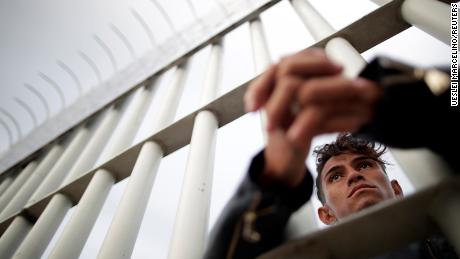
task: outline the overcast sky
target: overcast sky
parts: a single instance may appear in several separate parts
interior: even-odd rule
[[[56,64],[56,60],[61,60],[73,67],[81,80],[83,93],[98,85],[98,79],[76,53],[83,51],[97,62],[103,80],[109,78],[115,71],[111,63],[94,42],[94,34],[106,40],[115,54],[118,70],[127,65],[134,59],[130,53],[109,28],[109,24],[114,24],[124,32],[134,47],[136,58],[152,48],[148,39],[133,19],[131,7],[143,16],[156,34],[158,40],[168,37],[167,24],[159,19],[148,0],[126,1],[81,1],[77,2],[46,0],[34,2],[19,0],[0,2],[0,32],[5,36],[0,43],[0,71],[1,89],[0,102],[3,107],[15,111],[25,132],[32,131],[33,125],[30,116],[13,102],[11,96],[23,96],[34,109],[40,122],[46,120],[45,108],[23,85],[27,83],[46,93],[51,109],[51,115],[57,113],[63,106],[57,94],[36,74],[41,71],[55,78],[61,85],[65,85],[65,106],[78,98],[78,90],[73,82]],[[166,258],[187,157],[188,146],[168,156],[162,160],[132,258]],[[210,217],[210,228],[244,174],[250,158],[263,147],[258,114],[248,114],[219,130],[218,135]],[[414,28],[412,28],[363,54],[367,61],[377,55],[389,55],[410,63],[424,66],[446,64],[448,60],[449,47]],[[284,55],[303,49],[314,42],[287,1],[282,2],[265,12],[262,16],[273,61],[277,60]],[[223,73],[218,93],[223,94],[253,77],[254,73],[248,25],[244,24],[224,37]],[[370,1],[311,0],[337,30],[376,8]],[[180,118],[197,108],[209,50],[205,48],[192,58],[185,89],[176,117]],[[96,256],[127,181],[126,180],[114,186],[80,258],[92,258]],[[184,1],[164,1],[159,1],[171,15],[178,30],[194,20]],[[160,79],[150,111],[154,112],[161,103],[161,97],[171,78],[172,71],[168,71]],[[211,11],[222,11],[215,1],[194,1],[198,15]],[[396,165],[390,168],[401,182],[405,191],[409,194],[413,189]],[[148,133],[141,127],[134,142],[140,141]],[[1,149],[5,147],[6,130],[2,128],[0,134],[3,145]],[[43,258],[50,252],[51,244]],[[330,138],[324,137],[319,143]],[[66,219],[72,214],[72,209]]]

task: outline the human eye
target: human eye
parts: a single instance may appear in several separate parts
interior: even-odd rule
[[[358,166],[359,169],[366,169],[372,167],[372,163],[368,161],[363,161],[359,163]]]
[[[330,183],[336,182],[340,180],[341,176],[337,173],[334,173],[330,175],[328,179]]]

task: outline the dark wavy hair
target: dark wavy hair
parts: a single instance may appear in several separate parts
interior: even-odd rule
[[[316,187],[316,193],[319,200],[324,204],[325,200],[322,188],[322,180],[321,173],[325,164],[331,157],[346,153],[363,154],[373,159],[379,163],[386,174],[386,168],[387,162],[381,159],[381,156],[385,153],[387,149],[384,145],[378,144],[372,141],[356,137],[349,133],[342,133],[337,136],[335,141],[331,143],[316,147],[313,152],[316,156],[316,166],[317,176],[315,181]]]

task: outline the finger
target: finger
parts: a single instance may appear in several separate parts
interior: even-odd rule
[[[305,173],[305,160],[308,152],[297,150],[287,139],[283,130],[274,130],[268,134],[268,141],[264,152],[265,158],[265,166],[263,174],[265,178],[279,183],[283,183],[291,187],[297,186],[301,181]]]
[[[275,83],[276,65],[272,65],[261,75],[254,80],[250,85],[247,90],[244,97],[245,107],[245,111],[254,111],[258,109],[263,106],[270,95]]]
[[[307,51],[303,52],[300,52],[282,59],[281,60],[278,65],[277,78],[285,76],[297,76],[305,78],[316,76],[332,75],[340,73],[342,70],[341,66],[333,62],[324,54],[319,54],[318,51]]]
[[[292,124],[287,133],[288,138],[294,143],[299,143],[300,146],[303,143],[309,143],[314,136],[319,134],[343,131],[355,131],[361,127],[370,120],[373,114],[373,110],[371,105],[362,103],[352,103],[345,102],[332,105],[313,105],[303,109]]]
[[[360,101],[370,103],[374,103],[380,98],[382,89],[379,88],[374,82],[360,78],[356,79],[349,79],[339,76],[335,76],[333,77],[317,78],[308,80],[300,87],[298,99],[300,105],[303,106],[313,103],[340,102],[341,101]]]
[[[267,130],[270,131],[281,126],[284,120],[290,117],[291,113],[291,108],[292,104],[296,102],[296,97],[297,91],[302,82],[300,79],[293,77],[284,77],[278,82],[271,96],[265,106],[267,115]]]
[[[305,150],[309,148],[308,146],[312,139],[316,135],[317,129],[321,126],[320,124],[323,119],[323,115],[322,111],[315,106],[314,106],[304,109],[299,113],[294,121],[287,131],[287,137],[295,146],[301,150]]]
[[[348,115],[340,116],[336,116],[326,121],[319,130],[320,134],[324,133],[341,132],[352,132],[352,133],[357,131],[365,124],[366,120],[362,115],[358,114],[346,114]]]

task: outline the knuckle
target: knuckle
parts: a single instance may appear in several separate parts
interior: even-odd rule
[[[293,59],[295,58],[291,55],[292,56],[286,56],[282,58],[281,59],[278,66],[278,74],[277,72],[278,77],[289,75],[292,70],[293,64],[294,64]]]
[[[315,97],[316,95],[317,97],[319,93],[318,90],[318,85],[316,80],[314,79],[310,79],[303,84],[300,91],[299,92],[299,99],[302,104],[306,104],[312,102]]]
[[[281,79],[280,86],[281,87],[287,91],[289,92],[293,92],[297,90],[298,86],[298,80],[292,77],[285,77]]]

